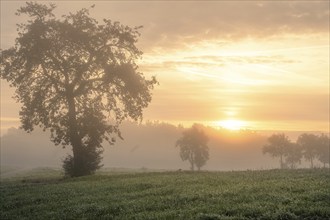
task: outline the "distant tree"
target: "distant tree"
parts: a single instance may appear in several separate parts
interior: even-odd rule
[[[323,167],[326,167],[326,164],[329,164],[330,156],[330,141],[329,137],[323,134],[318,137],[317,153],[317,157],[320,162],[323,163]]]
[[[297,140],[297,144],[302,148],[302,153],[304,157],[306,160],[310,161],[312,169],[314,166],[314,159],[317,158],[318,154],[318,150],[317,150],[319,143],[318,137],[317,135],[304,133],[299,136]]]
[[[266,144],[263,148],[263,154],[269,154],[273,157],[279,157],[280,159],[280,165],[281,169],[285,168],[284,157],[286,156],[287,152],[287,150],[290,146],[292,144],[286,135],[282,133],[283,134],[274,134],[268,138],[268,144]]]
[[[285,151],[286,158],[285,159],[285,163],[288,167],[292,169],[296,168],[296,167],[299,162],[300,165],[302,156],[302,150],[300,146],[295,143],[290,143],[287,147]]]
[[[72,146],[73,154],[65,158],[63,166],[67,174],[73,176],[79,176],[91,174],[100,167],[103,140],[113,144],[116,136],[120,136],[119,126],[122,121],[127,118],[138,120],[142,118],[142,110],[147,107],[151,100],[151,91],[157,82],[155,78],[148,80],[139,72],[135,60],[139,58],[142,53],[135,45],[139,36],[138,28],[131,28],[106,19],[100,24],[94,19],[90,17],[88,9],[83,9],[57,19],[53,13],[55,5],[46,5],[30,2],[26,6],[19,8],[17,15],[26,14],[30,17],[26,23],[18,25],[19,34],[14,47],[1,52],[1,78],[7,80],[11,86],[16,87],[16,98],[22,105],[20,117],[23,129],[30,133],[36,125],[51,131],[51,140],[57,145]]]
[[[180,155],[182,160],[184,161],[188,160],[191,166],[191,170],[195,171],[194,170],[196,166],[199,171],[201,169],[200,168],[206,164],[206,162],[209,158],[209,149],[207,145],[208,139],[208,138],[203,131],[199,126],[195,124],[189,129],[183,132],[183,136],[179,139],[177,141],[175,146],[180,147]]]

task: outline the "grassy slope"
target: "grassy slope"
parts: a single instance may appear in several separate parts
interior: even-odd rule
[[[329,170],[306,170],[282,171],[278,170],[264,171],[218,172],[201,172],[197,173],[185,172],[139,173],[119,173],[99,174],[94,176],[69,179],[59,179],[53,172],[49,177],[42,175],[41,179],[35,174],[33,178],[23,180],[18,178],[9,180],[2,180],[0,188],[1,201],[0,206],[0,219],[299,219],[303,218],[312,219],[330,219],[330,175]]]

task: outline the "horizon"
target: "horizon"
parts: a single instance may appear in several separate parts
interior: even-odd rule
[[[291,141],[295,141],[298,137],[300,135],[304,133],[319,134],[324,134],[328,136],[330,135],[330,132],[319,130],[287,130],[265,129],[258,129],[242,128],[244,127],[238,129],[234,128],[234,129],[230,128],[222,127],[211,122],[196,122],[192,123],[190,122],[186,123],[182,122],[173,122],[154,120],[143,120],[142,122],[138,122],[130,120],[124,120],[118,129],[122,130],[124,126],[125,127],[129,125],[138,126],[149,126],[147,125],[156,126],[160,126],[164,125],[168,126],[172,126],[176,128],[188,129],[195,124],[203,126],[205,128],[210,128],[215,130],[221,133],[222,132],[229,134],[242,134],[248,132],[254,133],[265,137],[269,137],[273,134],[283,133],[288,136]],[[6,136],[11,129],[20,131],[25,132],[24,130],[19,127],[12,126],[6,129],[1,129],[0,135],[0,139]],[[40,132],[40,128],[36,128],[36,129],[28,134],[33,135]],[[48,130],[42,132],[46,134],[50,130],[46,129]],[[126,136],[125,133],[121,134]]]
[[[152,169],[188,169],[187,163],[181,161],[178,147],[175,147],[175,143],[182,134],[185,128],[181,126],[176,126],[159,122],[140,125],[132,122],[125,122],[121,128],[123,139],[117,139],[114,145],[104,143],[103,148],[103,157],[102,164],[106,167],[147,168]],[[278,158],[272,158],[271,156],[263,154],[263,148],[267,143],[268,138],[276,133],[269,131],[256,132],[252,131],[243,131],[219,129],[212,127],[201,127],[209,140],[208,145],[210,153],[210,159],[203,169],[206,170],[235,170],[258,169],[264,169],[279,168]],[[60,167],[64,157],[70,154],[71,148],[69,145],[64,150],[61,146],[56,146],[50,141],[49,132],[43,132],[40,128],[30,133],[14,128],[9,130],[8,134],[0,137],[1,145],[1,166],[40,167]],[[302,132],[287,132],[286,135],[292,142],[296,142]],[[310,167],[308,161],[302,161],[298,168]],[[315,163],[316,166],[323,166],[319,163]],[[319,133],[312,133],[318,136],[322,134]]]

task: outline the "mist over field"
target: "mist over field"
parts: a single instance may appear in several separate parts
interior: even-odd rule
[[[142,124],[139,125],[131,122],[125,122],[121,127],[122,135],[124,140],[117,138],[115,145],[104,144],[103,163],[105,167],[120,168],[146,169],[189,170],[189,163],[181,160],[179,153],[179,148],[175,147],[175,143],[182,134],[184,127],[159,122]],[[268,169],[279,168],[279,164],[278,159],[262,154],[262,148],[266,143],[269,136],[275,132],[267,131],[262,132],[244,131],[231,131],[209,127],[204,127],[205,132],[209,138],[210,158],[201,170],[235,170],[258,169]],[[37,129],[31,133],[27,133],[19,129],[11,128],[1,138],[1,166],[13,166],[21,168],[44,167],[61,167],[63,159],[71,152],[71,146],[64,149],[60,146],[56,146],[51,142],[49,133]],[[302,132],[288,132],[289,137],[293,140]],[[298,167],[307,167],[310,165],[304,161]]]

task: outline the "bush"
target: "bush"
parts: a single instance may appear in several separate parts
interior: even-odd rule
[[[102,159],[101,154],[103,150],[100,150],[100,148],[92,147],[89,146],[81,148],[78,155],[76,155],[76,160],[72,155],[68,155],[63,161],[63,165],[62,166],[64,170],[65,176],[69,176],[72,177],[88,175],[94,174],[96,170],[102,167],[104,165],[100,164],[100,163]]]

